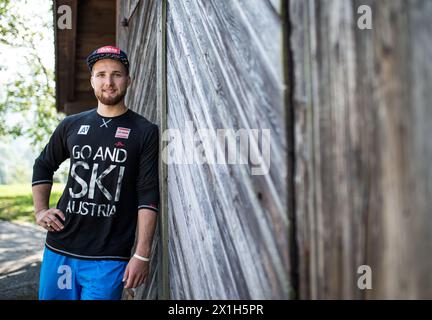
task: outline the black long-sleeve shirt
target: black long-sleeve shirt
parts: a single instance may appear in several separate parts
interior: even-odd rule
[[[33,169],[32,186],[39,184],[52,184],[54,173],[63,161],[70,158],[70,169],[67,183],[63,193],[57,204],[57,208],[65,214],[64,229],[60,231],[48,232],[46,242],[47,247],[61,254],[84,259],[101,259],[128,260],[134,243],[138,210],[142,208],[158,211],[159,192],[158,187],[158,127],[140,115],[129,109],[121,115],[114,117],[103,117],[94,109],[88,111],[66,117],[56,128],[49,141],[35,162]]]

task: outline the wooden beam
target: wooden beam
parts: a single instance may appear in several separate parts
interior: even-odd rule
[[[54,13],[55,39],[55,51],[56,59],[55,64],[56,84],[56,106],[58,111],[64,111],[64,104],[68,101],[73,101],[74,97],[74,86],[75,64],[76,31],[77,27],[76,19],[77,13],[77,0],[63,0],[61,1],[55,1],[53,9]],[[61,5],[66,5],[70,7],[72,12],[72,29],[58,29],[57,23],[58,15],[57,10]]]
[[[163,2],[158,1],[157,8],[157,19],[158,23],[157,40],[157,108],[160,112],[160,122],[159,126],[161,134],[167,129],[167,94],[166,51],[166,15],[167,5],[166,0],[161,1]],[[168,242],[169,238],[168,203],[168,191],[167,182],[168,170],[167,165],[162,160],[161,156],[159,162],[160,174],[160,190],[161,216],[160,227],[161,243],[160,248],[161,266],[159,273],[160,284],[158,287],[159,292],[158,297],[165,300],[170,299],[169,282],[169,261]],[[166,146],[167,142],[163,140],[160,144],[161,155]]]
[[[67,97],[68,101],[73,101],[75,97],[75,69],[76,47],[77,21],[77,0],[69,0],[69,4],[72,10],[72,29],[67,33],[68,39],[69,59],[67,67]]]

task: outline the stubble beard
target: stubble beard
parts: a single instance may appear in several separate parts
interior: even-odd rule
[[[107,105],[115,105],[119,103],[125,97],[127,90],[127,88],[124,88],[123,90],[119,92],[116,96],[110,97],[112,96],[107,97],[103,95],[103,91],[101,90],[97,92],[95,90],[95,94],[97,98],[102,104]]]

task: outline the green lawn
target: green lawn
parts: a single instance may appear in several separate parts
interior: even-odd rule
[[[34,213],[31,184],[16,184],[12,185],[0,185],[0,219],[10,221],[16,221],[35,222]],[[51,192],[50,203],[50,207],[55,207],[64,189],[64,184],[54,184]]]

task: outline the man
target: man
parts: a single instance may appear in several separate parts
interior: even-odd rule
[[[123,288],[135,288],[144,282],[148,274],[151,245],[156,223],[159,197],[158,186],[158,127],[125,106],[124,98],[130,82],[128,56],[117,47],[105,46],[94,51],[86,60],[91,73],[91,84],[98,101],[97,108],[67,117],[58,125],[46,146],[36,160],[33,168],[32,189],[37,223],[48,231],[40,276],[39,299],[120,299]],[[49,198],[53,181],[53,174],[62,162],[70,157],[70,171],[65,189],[55,208],[49,208]],[[131,250],[134,244],[137,225],[138,235],[136,250],[131,258]]]

